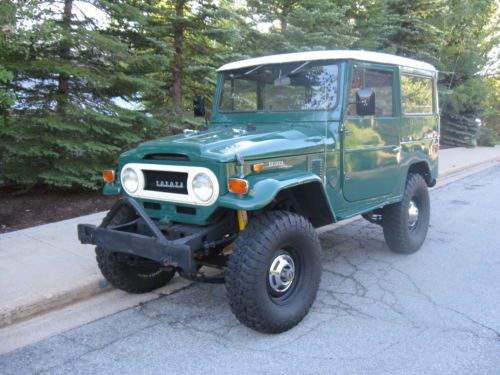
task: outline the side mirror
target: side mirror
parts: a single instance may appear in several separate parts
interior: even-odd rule
[[[193,108],[194,116],[197,117],[204,117],[206,113],[205,106],[205,101],[203,96],[197,96],[193,97]]]
[[[369,116],[375,114],[375,93],[372,89],[367,88],[356,91],[356,114],[360,116]]]

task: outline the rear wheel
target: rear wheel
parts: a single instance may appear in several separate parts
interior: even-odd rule
[[[413,253],[420,249],[426,237],[428,229],[430,217],[430,203],[427,185],[422,176],[418,174],[410,174],[407,179],[403,198],[401,202],[384,207],[382,217],[382,223],[384,235],[386,241],[391,250],[398,253],[409,254]]]
[[[145,293],[166,285],[172,278],[175,274],[175,269],[161,266],[159,263],[143,258],[120,253],[115,253],[106,251],[96,246],[96,257],[99,268],[106,279],[116,288],[132,293]]]
[[[255,330],[267,333],[278,333],[288,330],[300,322],[307,313],[315,299],[319,285],[321,273],[321,248],[319,239],[313,227],[305,218],[293,213],[284,211],[272,211],[255,218],[239,236],[235,242],[228,264],[226,279],[227,294],[232,311],[242,323]]]

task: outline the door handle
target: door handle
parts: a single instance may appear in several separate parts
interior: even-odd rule
[[[343,132],[344,135],[348,135],[352,133],[352,131],[346,128],[345,129],[344,127]]]

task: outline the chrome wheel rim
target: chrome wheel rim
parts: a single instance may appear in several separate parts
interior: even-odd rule
[[[408,221],[409,229],[413,231],[416,227],[418,222],[419,216],[419,209],[415,201],[416,200],[411,200],[409,205],[408,212]]]
[[[273,291],[280,294],[286,292],[292,285],[296,274],[295,269],[295,264],[293,259],[287,251],[281,251],[273,260],[270,267],[269,272],[268,278],[270,287]]]

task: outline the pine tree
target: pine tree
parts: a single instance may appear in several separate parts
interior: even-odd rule
[[[484,115],[482,119],[483,125],[481,137],[482,145],[489,145],[500,144],[500,71],[495,74],[492,74],[485,77],[486,90],[485,111]]]
[[[353,24],[349,22],[348,17],[349,6],[340,4],[336,1],[326,0],[307,0],[301,2],[298,6],[294,8],[289,17],[289,22],[290,26],[286,35],[287,39],[300,50],[314,50],[329,49],[350,48],[355,39],[353,35]]]
[[[270,24],[269,31],[254,39],[255,43],[252,49],[258,51],[258,54],[277,53],[312,50],[347,48],[356,40],[352,35],[352,24],[348,22],[347,13],[351,7],[347,4],[340,4],[334,1],[328,0],[276,0],[268,2],[251,0],[248,5],[255,24],[266,23]]]
[[[215,89],[215,69],[227,61],[241,57],[241,45],[248,29],[241,14],[233,6],[231,1],[217,1],[205,0],[194,2],[180,1],[136,1],[124,0],[109,2],[107,11],[112,19],[110,31],[133,49],[140,58],[135,65],[137,74],[143,74],[158,83],[156,89],[142,94],[141,101],[156,119],[160,119],[165,134],[176,132],[185,127],[201,125],[202,121],[193,119],[191,113],[192,100],[193,95],[201,95],[210,99]],[[126,26],[131,24],[137,25],[134,29]]]
[[[428,61],[440,68],[440,101],[442,105],[442,142],[454,145],[474,145],[479,129],[477,121],[487,105],[486,123],[494,122],[498,113],[492,93],[497,86],[490,78],[486,84],[480,73],[486,61],[486,55],[498,42],[498,25],[489,20],[495,11],[494,0],[473,0],[465,2],[454,0],[283,0],[235,2],[228,0],[83,0],[35,1],[12,0],[0,2],[0,185],[11,184],[28,187],[38,184],[67,188],[74,187],[97,188],[100,169],[114,165],[119,152],[146,139],[177,132],[181,128],[201,125],[202,121],[191,116],[192,95],[201,95],[211,99],[215,85],[215,69],[227,61],[273,53],[340,48],[379,50]],[[104,13],[104,20],[94,19],[82,12],[78,5],[85,2]],[[263,25],[269,26],[268,31],[262,32]]]
[[[339,3],[349,7],[346,14],[348,21],[352,28],[351,34],[355,39],[350,47],[354,49],[358,49],[376,51],[383,51],[395,54],[396,50],[390,42],[390,38],[394,33],[397,21],[399,16],[392,11],[390,7],[389,0],[360,0],[356,1],[346,0]]]
[[[62,7],[40,2],[36,8],[30,9],[22,2],[15,1],[16,17],[23,23],[16,25],[13,38],[18,38],[19,48],[11,49],[3,58],[3,65],[14,73],[9,86],[16,94],[16,102],[9,112],[8,121],[0,131],[0,135],[4,148],[1,174],[3,182],[28,187],[39,184],[69,188],[74,187],[96,188],[100,179],[100,170],[113,165],[119,152],[137,143],[155,129],[156,121],[141,110],[132,111],[117,104],[118,99],[133,102],[137,92],[147,92],[152,86],[151,82],[131,75],[128,69],[134,58],[134,53],[117,38],[96,26],[94,20],[87,17],[76,9],[72,0],[65,0]],[[94,6],[102,6],[97,1]]]
[[[438,60],[439,52],[442,41],[442,30],[436,25],[436,21],[442,18],[444,14],[444,0],[389,0],[388,4],[389,14],[389,20],[393,23],[391,26],[392,30],[385,45],[385,50],[394,51],[397,55],[419,59],[431,63],[436,63]]]
[[[12,48],[8,43],[9,39],[9,35],[15,23],[15,8],[8,2],[0,4],[0,129],[5,125],[8,114],[8,110],[13,103],[14,97],[14,93],[10,90],[7,87],[8,82],[13,78],[12,73],[5,68],[2,64],[4,54],[6,54],[8,50]],[[2,148],[0,144],[0,165],[1,167],[2,153]]]
[[[439,69],[447,73],[440,74],[440,95],[442,118],[441,142],[448,145],[472,147],[476,146],[479,133],[479,120],[484,112],[488,89],[483,77],[479,74],[487,59],[487,53],[491,47],[482,44],[488,34],[487,25],[494,8],[494,2],[489,0],[473,0],[465,2],[454,0],[447,0],[446,17],[442,20],[443,38],[442,44],[439,54]]]

